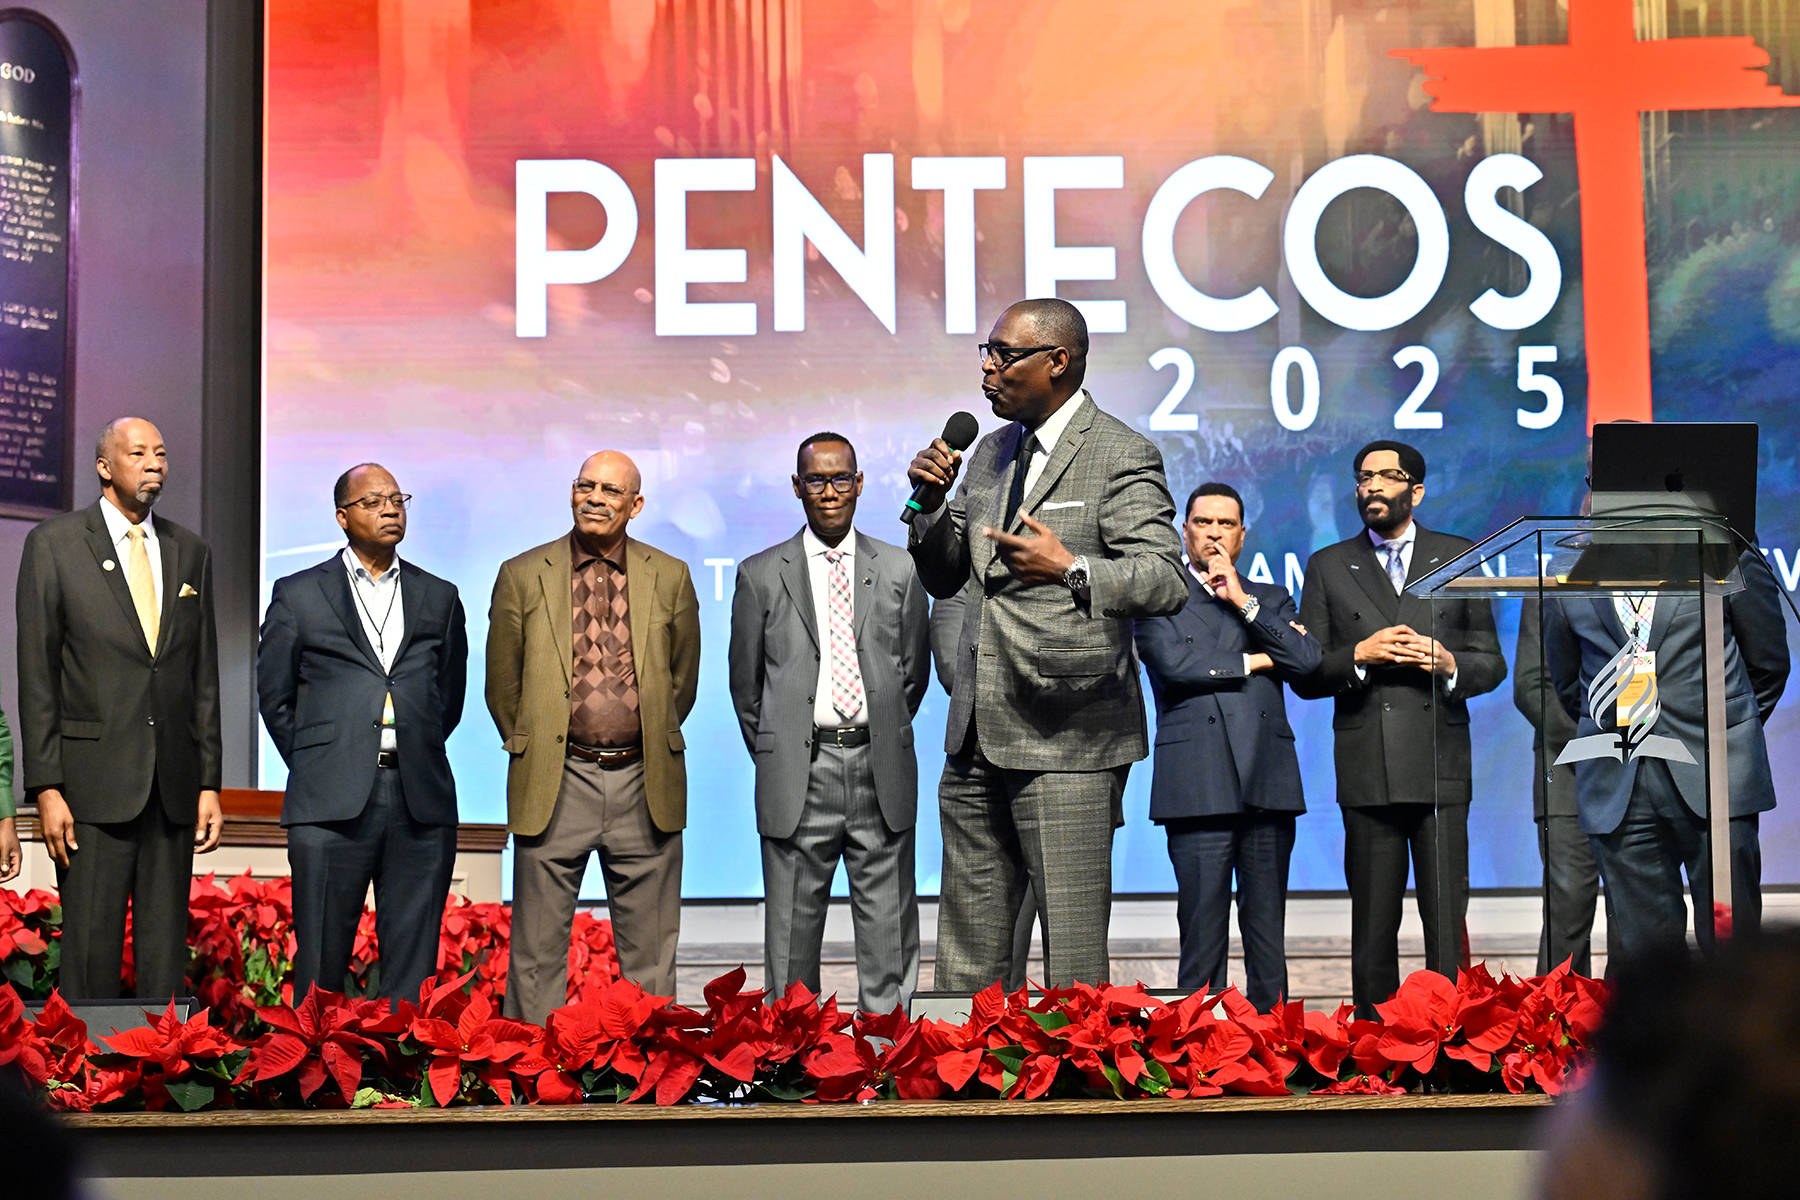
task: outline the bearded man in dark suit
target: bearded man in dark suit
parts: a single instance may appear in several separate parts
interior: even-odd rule
[[[119,996],[127,904],[132,912],[137,997],[160,1000],[185,992],[188,903],[193,855],[216,847],[220,836],[221,728],[210,549],[198,536],[168,520],[150,516],[168,475],[168,455],[159,431],[145,419],[121,418],[104,427],[95,447],[102,497],[86,509],[45,520],[27,536],[16,589],[21,764],[24,788],[37,802],[46,847],[55,862],[64,915],[59,989],[69,998],[105,999]]]
[[[1462,931],[1468,896],[1467,818],[1472,791],[1468,699],[1495,689],[1507,676],[1490,605],[1486,600],[1427,601],[1403,590],[1473,544],[1467,539],[1426,529],[1414,519],[1415,506],[1424,498],[1425,458],[1409,444],[1383,440],[1364,446],[1351,460],[1363,532],[1313,554],[1307,565],[1299,620],[1324,650],[1319,669],[1293,685],[1297,696],[1333,699],[1337,795],[1345,827],[1345,870],[1352,901],[1352,989],[1359,1016],[1368,1016],[1399,987],[1398,935],[1410,860],[1424,933],[1427,967],[1453,977],[1462,957]]]

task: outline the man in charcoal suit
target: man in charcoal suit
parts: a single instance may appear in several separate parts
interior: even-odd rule
[[[219,800],[222,746],[210,549],[196,534],[150,513],[167,480],[168,459],[161,435],[149,421],[123,417],[102,429],[95,451],[102,496],[92,507],[47,519],[27,535],[16,585],[22,786],[36,800],[48,851],[56,864],[63,914],[60,989],[69,998],[111,999],[119,995],[127,905],[131,911],[137,997],[162,1000],[186,991],[188,901],[193,855],[216,847],[223,823]]]
[[[820,958],[833,876],[841,859],[848,877],[857,961],[858,1007],[864,1013],[883,1014],[906,1005],[917,984],[920,950],[914,859],[918,779],[911,724],[929,681],[927,600],[907,552],[858,532],[853,519],[864,481],[848,438],[828,431],[809,437],[799,446],[793,485],[808,522],[797,535],[740,563],[733,602],[729,684],[743,736],[756,768],[755,798],[765,881],[765,986],[778,995],[797,980],[816,992],[820,989]]]
[[[345,549],[320,564],[275,582],[262,628],[256,667],[263,721],[289,769],[282,812],[293,882],[295,1000],[314,986],[342,990],[367,892],[374,885],[381,997],[416,999],[422,982],[436,973],[440,928],[456,853],[457,797],[445,744],[463,714],[467,652],[464,611],[455,586],[398,557],[410,499],[386,468],[365,462],[340,475],[333,490],[336,519],[348,537]]]
[[[1540,975],[1569,959],[1576,973],[1592,975],[1592,931],[1600,888],[1599,872],[1590,837],[1580,829],[1575,766],[1556,762],[1576,732],[1575,720],[1566,712],[1545,668],[1539,599],[1529,596],[1523,601],[1513,671],[1513,704],[1533,727],[1533,810],[1545,880],[1544,913],[1537,964]]]
[[[1293,599],[1284,587],[1241,580],[1234,568],[1246,535],[1242,497],[1231,485],[1209,481],[1190,494],[1183,529],[1189,564],[1189,601],[1181,613],[1137,621],[1136,642],[1156,696],[1158,715],[1149,817],[1164,827],[1178,886],[1179,986],[1188,991],[1226,988],[1232,882],[1235,876],[1249,1002],[1266,1012],[1286,995],[1285,902],[1296,819],[1305,806],[1293,732],[1287,721],[1282,684],[1314,671],[1322,657],[1318,643],[1299,626]]]
[[[939,437],[914,458],[908,477],[920,488],[910,547],[925,588],[940,599],[955,595],[973,580],[978,589],[965,606],[946,734],[947,759],[939,791],[944,848],[936,985],[941,990],[976,990],[1009,975],[1020,894],[1029,886],[1043,931],[1048,985],[1109,978],[1110,855],[1115,813],[1129,767],[1149,751],[1131,629],[1134,618],[1174,613],[1188,598],[1161,456],[1152,443],[1098,407],[1082,386],[1088,336],[1080,311],[1067,301],[1034,298],[1008,308],[981,349],[984,392],[1005,426],[981,440],[967,461]],[[960,474],[962,488],[945,502]]]
[[[1573,765],[1581,829],[1590,836],[1608,897],[1609,928],[1621,957],[1684,947],[1689,916],[1681,882],[1685,867],[1696,937],[1703,950],[1713,946],[1713,886],[1707,834],[1705,766],[1705,668],[1701,598],[1665,592],[1563,600],[1547,605],[1543,616],[1546,665],[1563,708],[1577,726],[1562,758]],[[1738,561],[1744,587],[1724,597],[1725,641],[1724,677],[1728,765],[1732,928],[1735,936],[1753,935],[1761,924],[1759,815],[1777,805],[1764,729],[1783,692],[1791,668],[1778,585],[1764,560],[1748,549]],[[1597,680],[1609,676],[1621,686],[1620,667],[1630,676],[1647,669],[1656,702],[1622,747],[1616,703],[1590,704]]]
[[[1308,563],[1299,620],[1323,648],[1319,669],[1293,685],[1297,696],[1333,699],[1337,796],[1345,828],[1345,869],[1352,902],[1352,989],[1359,1016],[1368,1017],[1399,988],[1398,935],[1410,860],[1424,933],[1427,967],[1453,977],[1460,963],[1468,890],[1467,822],[1472,776],[1468,699],[1495,689],[1507,674],[1487,600],[1429,601],[1405,594],[1404,588],[1473,544],[1466,539],[1426,529],[1414,519],[1415,506],[1424,498],[1425,457],[1412,446],[1384,440],[1364,446],[1352,459],[1356,503],[1366,529],[1313,555]]]

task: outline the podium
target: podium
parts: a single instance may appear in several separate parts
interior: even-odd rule
[[[1687,772],[1697,768],[1704,780],[1707,851],[1714,904],[1710,913],[1694,912],[1694,924],[1716,934],[1721,902],[1728,913],[1731,895],[1730,788],[1727,747],[1727,662],[1724,635],[1726,597],[1744,589],[1743,570],[1765,568],[1745,553],[1749,543],[1717,516],[1691,510],[1620,516],[1522,518],[1407,586],[1408,593],[1430,600],[1517,599],[1536,607],[1544,673],[1537,689],[1538,731],[1546,730],[1551,705],[1576,709],[1578,733],[1552,762],[1547,738],[1539,738],[1535,771],[1547,788],[1557,763],[1575,764],[1578,777],[1607,760],[1621,764],[1658,758]],[[1569,663],[1566,650],[1555,663],[1547,639],[1552,606],[1596,601],[1600,619],[1613,612],[1622,647],[1604,665]],[[1652,643],[1667,635],[1667,621],[1691,621],[1697,614],[1701,623],[1701,678],[1658,676]],[[1546,929],[1551,927],[1550,887],[1545,868]],[[1636,613],[1654,614],[1662,607],[1662,621],[1638,620]]]

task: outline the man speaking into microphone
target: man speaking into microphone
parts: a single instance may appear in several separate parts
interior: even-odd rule
[[[1131,764],[1148,754],[1143,703],[1132,646],[1134,618],[1175,614],[1189,599],[1161,456],[1152,443],[1098,407],[1083,386],[1088,348],[1087,324],[1072,303],[1034,298],[1009,307],[980,348],[984,394],[1005,426],[981,440],[968,460],[940,437],[915,457],[909,471],[920,513],[912,519],[910,547],[922,584],[942,600],[972,581],[959,634],[939,798],[944,848],[935,988],[973,992],[1010,973],[1014,917],[1028,885],[1043,931],[1046,983],[1107,980],[1113,817]]]

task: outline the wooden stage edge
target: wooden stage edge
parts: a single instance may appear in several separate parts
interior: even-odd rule
[[[826,1105],[779,1104],[650,1106],[620,1105],[481,1107],[440,1110],[276,1111],[84,1114],[65,1118],[105,1173],[116,1178],[409,1173],[427,1171],[909,1161],[975,1162],[999,1159],[1080,1159],[1286,1153],[1527,1150],[1534,1147],[1538,1122],[1553,1100],[1543,1096],[1433,1094],[1392,1097],[1226,1097],[1192,1100],[937,1101]]]

